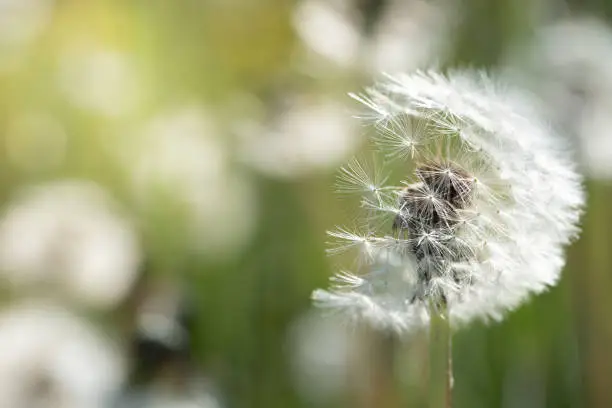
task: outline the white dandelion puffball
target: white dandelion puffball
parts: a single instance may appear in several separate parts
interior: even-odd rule
[[[612,123],[610,113],[612,106],[612,36],[612,27],[599,19],[583,17],[561,20],[549,25],[541,27],[528,44],[520,43],[509,51],[506,57],[504,73],[534,92],[540,97],[544,111],[548,118],[573,144],[578,153],[583,170],[591,177],[602,179],[612,179],[612,138],[608,132]]]
[[[21,191],[9,205],[0,221],[0,275],[16,289],[45,288],[51,293],[59,293],[88,306],[99,308],[112,307],[122,300],[129,291],[137,275],[140,258],[140,248],[136,233],[130,221],[119,212],[116,204],[101,187],[93,182],[70,180],[29,187]]]
[[[501,319],[505,311],[515,308],[531,294],[542,292],[557,281],[564,263],[564,247],[578,232],[577,225],[584,199],[580,178],[560,141],[533,115],[529,100],[517,92],[500,86],[483,74],[460,70],[444,75],[433,72],[394,76],[356,98],[370,109],[376,132],[374,138],[384,156],[381,168],[390,167],[393,159],[402,171],[400,186],[386,185],[387,175],[368,174],[366,165],[354,160],[342,170],[339,186],[341,191],[363,193],[360,232],[342,228],[329,234],[340,241],[331,251],[359,250],[361,270],[357,273],[343,271],[332,278],[333,286],[330,290],[316,290],[312,296],[317,305],[341,312],[353,320],[365,319],[376,327],[402,331],[427,324],[431,313],[448,313],[454,326],[475,319]]]
[[[61,307],[50,303],[27,302],[13,307],[0,314],[0,407],[104,408],[120,389],[125,377],[125,363],[112,343],[87,324]]]

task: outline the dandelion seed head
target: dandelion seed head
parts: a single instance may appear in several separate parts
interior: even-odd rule
[[[356,188],[342,190],[363,195],[361,220],[366,234],[340,228],[329,235],[338,241],[330,253],[356,249],[363,260],[355,272],[344,271],[332,278],[332,288],[313,292],[316,305],[341,314],[355,322],[364,320],[375,326],[401,332],[425,325],[432,311],[447,309],[453,324],[458,325],[475,319],[498,320],[533,294],[540,293],[556,283],[564,263],[563,247],[578,233],[577,225],[584,199],[580,179],[563,146],[548,127],[532,114],[528,97],[497,83],[483,74],[466,71],[444,75],[433,72],[419,72],[409,75],[391,76],[356,99],[372,112],[361,117],[372,123],[381,161],[380,170],[395,168],[402,170],[400,186],[387,185],[389,176],[375,178],[354,160],[341,170],[342,183],[350,181]],[[420,148],[412,150],[405,148],[411,143]]]

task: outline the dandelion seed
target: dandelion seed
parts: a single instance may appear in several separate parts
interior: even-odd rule
[[[337,231],[328,231],[327,234],[332,237],[337,239],[338,241],[335,246],[329,249],[328,252],[332,254],[337,253],[341,253],[346,251],[353,247],[358,246],[362,246],[365,248],[361,249],[365,252],[369,252],[368,247],[371,247],[371,243],[366,235],[363,235],[351,232],[340,227]]]
[[[343,193],[366,193],[374,195],[379,192],[386,181],[387,177],[382,175],[379,169],[374,165],[371,171],[370,166],[354,158],[345,166],[340,169],[340,175],[336,184],[338,192]]]
[[[372,112],[361,117],[373,124],[378,133],[374,138],[381,151],[383,169],[393,160],[402,161],[401,169],[412,169],[403,178],[400,186],[387,186],[388,177],[372,178],[358,162],[352,161],[341,172],[339,185],[343,191],[358,192],[364,195],[361,219],[368,234],[357,234],[341,228],[329,235],[339,241],[329,254],[355,248],[369,259],[356,273],[343,272],[333,277],[331,290],[316,290],[312,296],[317,305],[341,313],[351,321],[365,320],[375,326],[401,332],[428,324],[433,313],[442,312],[456,325],[476,319],[501,319],[505,312],[516,307],[532,294],[541,292],[557,281],[564,262],[562,249],[578,232],[577,225],[584,199],[580,178],[556,137],[526,108],[532,104],[525,96],[497,84],[485,75],[466,71],[442,75],[431,71],[387,78],[383,83],[354,98],[362,103]]]
[[[427,121],[421,119],[417,117],[411,117],[403,115],[397,118],[391,117],[387,122],[381,123],[378,127],[379,133],[375,140],[384,149],[387,147],[393,147],[388,151],[388,156],[392,158],[398,158],[413,159],[419,152],[425,144],[423,139],[427,137]]]
[[[349,272],[343,271],[331,278],[332,281],[336,283],[339,287],[356,288],[364,284],[364,280],[363,279]]]

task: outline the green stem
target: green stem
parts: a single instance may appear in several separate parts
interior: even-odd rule
[[[441,310],[433,305],[430,309],[431,319],[429,337],[430,374],[429,397],[429,408],[452,408],[453,373],[452,358],[452,337],[449,314],[447,309]]]

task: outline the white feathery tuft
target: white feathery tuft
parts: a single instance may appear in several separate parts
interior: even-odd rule
[[[341,170],[339,185],[343,193],[363,194],[360,220],[365,232],[359,233],[343,228],[328,234],[336,241],[329,254],[354,249],[364,261],[354,273],[344,270],[331,279],[332,288],[313,292],[316,305],[344,314],[351,322],[365,320],[376,327],[404,332],[428,324],[431,313],[446,310],[454,326],[476,319],[498,320],[533,294],[541,292],[557,282],[564,263],[564,248],[578,233],[578,223],[584,202],[581,180],[561,140],[533,114],[532,105],[525,95],[495,82],[482,72],[460,71],[445,75],[434,72],[418,72],[409,75],[387,76],[385,80],[362,95],[351,95],[370,110],[362,117],[373,124],[383,170],[399,167],[403,172],[401,185],[385,185],[391,177],[367,174],[367,167],[354,160]],[[402,165],[390,165],[395,159]]]

